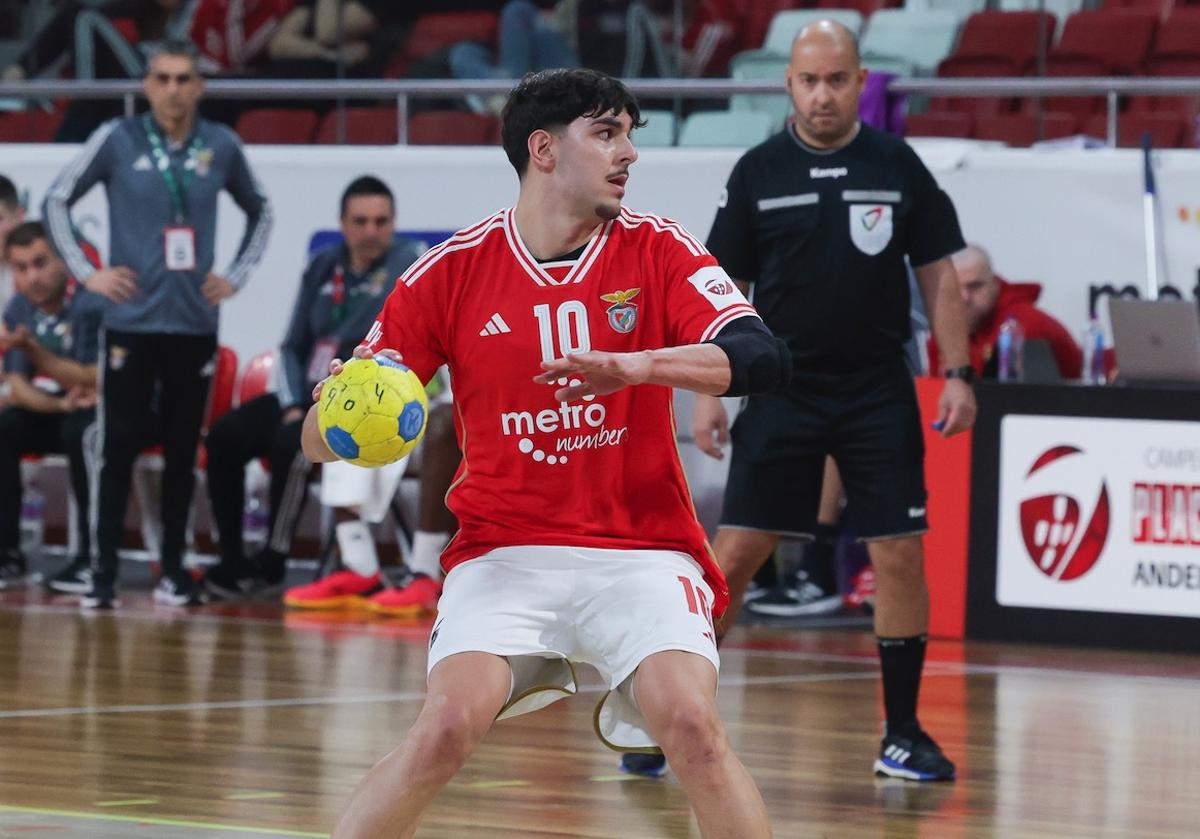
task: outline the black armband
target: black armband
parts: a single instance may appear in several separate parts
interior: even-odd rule
[[[792,369],[791,354],[785,342],[774,336],[760,319],[753,317],[742,317],[729,323],[710,342],[723,350],[729,359],[731,374],[730,386],[722,396],[739,396],[782,388],[790,381]]]

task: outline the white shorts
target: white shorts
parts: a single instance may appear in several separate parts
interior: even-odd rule
[[[320,501],[322,505],[332,507],[357,507],[362,520],[376,524],[384,519],[403,476],[410,455],[396,462],[380,468],[369,468],[357,466],[340,460],[323,463],[321,471]]]
[[[617,751],[658,750],[634,701],[631,677],[641,662],[654,653],[670,650],[688,651],[708,659],[719,672],[719,661],[711,620],[712,593],[698,564],[686,554],[668,551],[637,551],[547,546],[503,547],[454,567],[446,578],[430,640],[428,671],[450,655],[478,651],[506,657],[513,671],[510,698],[496,719],[504,719],[536,710],[577,692],[573,663],[595,666],[609,688],[597,705],[594,718],[596,732],[604,744]]]

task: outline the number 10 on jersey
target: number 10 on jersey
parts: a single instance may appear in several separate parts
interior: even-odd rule
[[[556,312],[552,315],[550,304],[540,304],[533,307],[533,314],[538,323],[540,346],[542,361],[547,362],[571,354],[587,353],[591,348],[587,309],[584,303],[578,300],[568,300],[559,305]],[[555,335],[557,331],[558,349],[555,348]]]

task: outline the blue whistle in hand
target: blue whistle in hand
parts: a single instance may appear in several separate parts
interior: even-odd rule
[[[945,422],[940,420],[932,423],[931,426],[932,429],[939,432],[945,429]]]

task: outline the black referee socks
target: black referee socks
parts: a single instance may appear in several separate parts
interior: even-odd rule
[[[916,712],[920,682],[926,647],[927,636],[923,634],[906,638],[876,638],[881,665],[884,699],[888,733],[903,733],[917,725]]]

